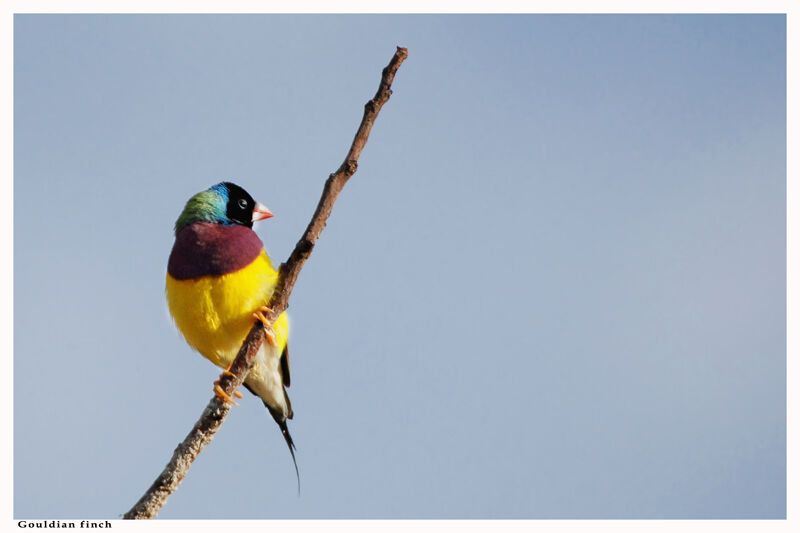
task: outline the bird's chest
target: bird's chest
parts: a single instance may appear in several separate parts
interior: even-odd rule
[[[254,322],[253,312],[267,303],[278,277],[264,251],[252,263],[237,271],[217,276],[205,276],[194,279],[176,279],[168,273],[166,289],[169,309],[177,325],[189,344],[217,365],[226,366],[232,361],[244,338]]]

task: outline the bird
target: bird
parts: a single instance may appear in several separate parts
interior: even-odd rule
[[[262,242],[252,228],[255,222],[273,217],[272,212],[238,185],[224,180],[192,196],[185,205],[174,226],[175,241],[168,260],[166,280],[166,295],[169,311],[177,327],[189,345],[210,361],[225,370],[220,377],[230,373],[230,368],[245,338],[257,319],[266,324],[265,312],[278,277]],[[287,420],[293,418],[293,411],[286,389],[290,384],[288,337],[289,328],[288,317],[285,311],[275,320],[273,328],[265,328],[265,340],[260,347],[254,365],[244,382],[245,388],[260,398],[279,427],[292,456],[299,490],[300,482],[295,453],[295,445],[287,426]],[[237,403],[221,389],[219,379],[215,384],[215,394],[225,402]]]

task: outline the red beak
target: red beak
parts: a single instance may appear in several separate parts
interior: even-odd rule
[[[272,212],[265,206],[257,202],[253,210],[252,221],[254,222],[270,218],[274,216]]]

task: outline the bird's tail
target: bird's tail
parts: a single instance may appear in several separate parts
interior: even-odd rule
[[[300,492],[300,485],[299,472],[295,456],[295,450],[296,448],[287,426],[286,419],[281,411],[272,409],[265,401],[264,404],[267,408],[275,421],[277,423],[286,442],[293,460],[294,465],[296,472],[298,491],[298,496]]]

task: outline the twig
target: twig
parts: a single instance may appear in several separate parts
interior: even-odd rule
[[[322,195],[311,221],[285,264],[281,265],[275,289],[269,302],[266,317],[270,325],[287,309],[289,298],[298,275],[326,224],[336,198],[350,177],[356,172],[358,159],[365,144],[377,115],[392,93],[391,84],[398,69],[409,53],[405,48],[398,47],[390,63],[383,69],[381,81],[376,95],[366,104],[363,117],[346,158],[337,171],[329,176],[325,184]],[[200,418],[185,439],[176,448],[171,459],[162,472],[143,496],[122,518],[129,519],[147,519],[155,517],[168,498],[177,488],[187,474],[191,464],[220,428],[230,410],[230,405],[223,402],[215,395],[209,402]],[[254,364],[256,354],[264,338],[264,326],[260,321],[256,321],[241,347],[230,369],[233,376],[224,376],[219,384],[227,395],[232,396],[241,385]]]

